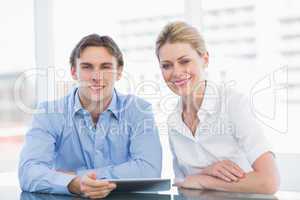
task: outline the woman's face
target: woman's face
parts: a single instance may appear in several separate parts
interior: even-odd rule
[[[164,79],[170,89],[176,94],[183,97],[191,95],[191,93],[199,89],[204,80],[203,72],[205,67],[208,63],[208,54],[206,53],[201,56],[198,53],[190,44],[186,43],[181,43],[167,43],[162,46],[159,51],[159,58],[160,66],[162,73]]]

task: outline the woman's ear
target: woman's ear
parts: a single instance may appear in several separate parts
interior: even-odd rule
[[[76,67],[77,66],[72,66],[71,69],[71,75],[73,79],[74,80],[78,80],[77,72]]]
[[[210,53],[206,52],[202,55],[203,60],[204,58],[204,64],[206,69],[208,67],[209,59],[209,54]]]

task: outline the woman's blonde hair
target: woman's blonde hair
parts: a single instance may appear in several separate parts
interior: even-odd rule
[[[162,46],[167,43],[174,43],[178,42],[187,43],[191,45],[198,53],[200,55],[202,55],[207,52],[205,41],[196,28],[184,22],[180,21],[176,21],[168,24],[164,27],[158,36],[157,40],[156,41],[156,50],[155,48],[157,58],[159,58],[159,51]]]

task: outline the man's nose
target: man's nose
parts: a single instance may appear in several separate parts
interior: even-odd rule
[[[99,80],[103,79],[103,75],[104,77],[103,73],[98,70],[94,70],[96,71],[93,71],[92,76],[92,80]]]

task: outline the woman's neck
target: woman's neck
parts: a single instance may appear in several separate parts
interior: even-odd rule
[[[199,83],[201,84],[197,91],[192,92],[190,95],[182,97],[182,101],[183,111],[184,113],[197,114],[197,113],[201,106],[204,96],[206,85],[206,81],[202,82],[204,83]]]

